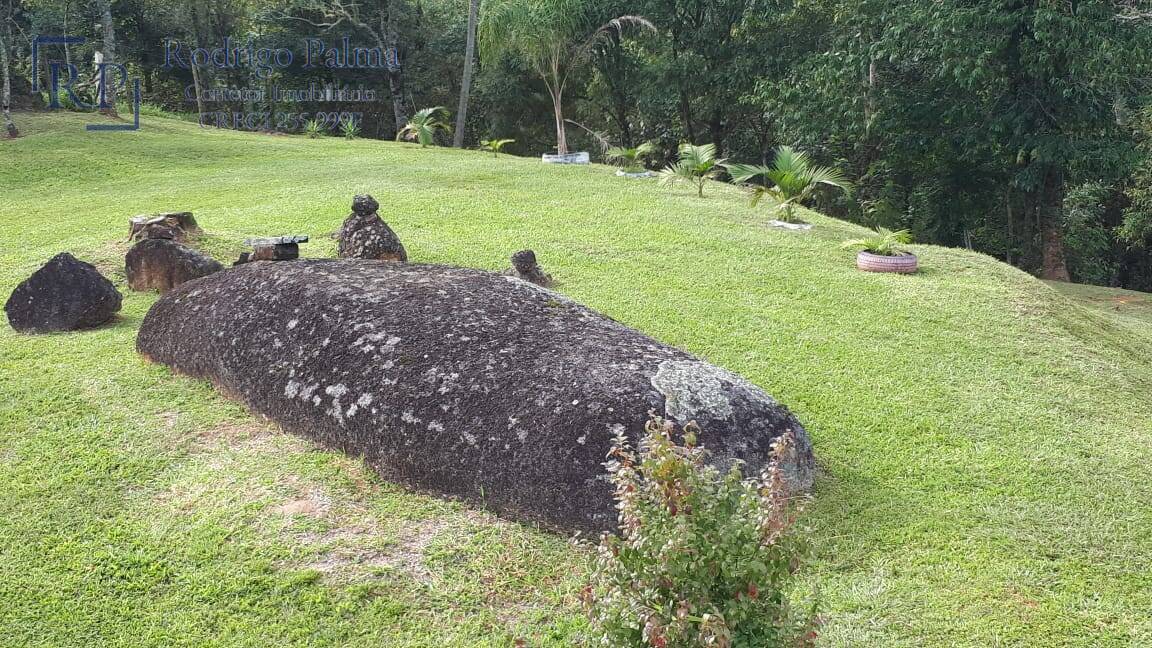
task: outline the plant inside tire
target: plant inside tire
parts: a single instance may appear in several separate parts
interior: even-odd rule
[[[861,271],[909,274],[918,271],[918,258],[913,254],[901,248],[901,245],[911,243],[912,237],[909,230],[892,231],[878,226],[875,230],[875,235],[846,241],[842,244],[842,248],[859,250],[857,257],[857,266]]]

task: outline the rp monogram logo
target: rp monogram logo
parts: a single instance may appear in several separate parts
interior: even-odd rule
[[[94,80],[96,92],[96,104],[91,104],[81,99],[76,92],[76,86],[83,81],[79,70],[74,64],[48,60],[49,80],[49,108],[60,109],[60,90],[64,90],[72,103],[78,107],[88,109],[97,108],[103,110],[112,106],[109,97],[119,90],[127,87],[129,79],[126,67],[120,64],[99,62],[94,64]],[[40,91],[39,74],[40,50],[43,45],[79,45],[86,42],[86,38],[63,36],[36,36],[32,44],[32,60],[33,66],[32,89],[35,93]],[[84,127],[90,131],[139,131],[141,98],[139,78],[132,79],[133,119],[131,124],[89,124]]]

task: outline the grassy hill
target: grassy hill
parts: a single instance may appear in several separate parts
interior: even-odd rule
[[[732,187],[709,186],[706,197],[613,176],[607,167],[551,167],[532,160],[372,141],[319,140],[204,130],[183,122],[148,119],[139,133],[86,133],[87,115],[20,115],[26,137],[0,145],[0,297],[60,250],[96,263],[126,293],[121,322],[85,333],[28,337],[0,327],[0,645],[447,646],[572,645],[584,624],[576,600],[589,554],[552,535],[381,483],[356,460],[319,449],[270,428],[205,385],[143,363],[132,350],[137,326],[156,296],[127,291],[121,264],[129,215],[191,209],[209,234],[202,246],[228,263],[246,236],[309,233],[304,255],[334,256],[332,233],[347,214],[353,193],[371,193],[415,260],[501,270],[513,250],[531,246],[567,295],[640,330],[746,376],[793,409],[812,434],[822,470],[809,516],[816,554],[803,579],[823,600],[826,645],[897,646],[956,645],[1149,645],[1152,639],[1152,328],[1147,319],[1098,309],[979,253],[917,245],[924,271],[910,277],[860,274],[837,244],[860,229],[813,213],[811,233],[777,230]]]

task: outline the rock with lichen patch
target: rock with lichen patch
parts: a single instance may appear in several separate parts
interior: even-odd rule
[[[408,259],[406,251],[395,232],[380,218],[377,212],[379,204],[371,195],[356,195],[353,201],[353,212],[343,223],[337,235],[338,243],[338,255],[342,258],[356,258],[406,262]]]
[[[765,467],[773,440],[789,432],[796,440],[784,466],[791,489],[807,489],[813,481],[814,463],[809,437],[788,410],[747,380],[639,333],[549,290],[494,273],[442,266],[386,264],[362,260],[304,260],[286,264],[249,264],[181,286],[162,297],[145,317],[136,343],[139,352],[180,372],[207,379],[290,431],[364,457],[387,479],[475,502],[514,519],[539,522],[561,529],[604,530],[616,525],[611,491],[603,465],[614,431],[623,430],[636,441],[651,410],[681,423],[694,419],[703,427],[700,439],[720,466],[746,461],[749,473]]]

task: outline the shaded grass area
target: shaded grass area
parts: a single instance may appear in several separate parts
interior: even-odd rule
[[[1109,315],[1137,320],[1145,324],[1152,324],[1152,294],[1143,292],[1083,284],[1077,284],[1057,282],[1046,282],[1053,288],[1065,296],[1086,306],[1103,312]]]
[[[1140,645],[1152,642],[1152,577],[1145,558],[1152,552],[1152,328],[1145,319],[1088,308],[1009,266],[972,252],[915,245],[924,272],[910,277],[860,274],[837,244],[860,229],[813,213],[811,233],[777,230],[730,186],[710,185],[702,201],[690,189],[661,191],[651,181],[616,178],[607,167],[550,167],[533,160],[369,141],[317,140],[208,131],[177,121],[147,120],[141,133],[85,133],[78,115],[20,115],[23,139],[0,143],[0,289],[4,294],[53,254],[66,249],[99,265],[126,293],[121,322],[85,333],[31,337],[0,330],[0,643],[7,645],[345,645],[438,646],[573,645],[583,624],[576,600],[588,556],[554,536],[381,483],[357,462],[278,433],[200,383],[142,363],[133,353],[134,330],[156,296],[126,291],[121,264],[129,215],[191,209],[209,234],[199,245],[227,264],[248,236],[308,233],[305,256],[334,255],[331,239],[356,193],[372,193],[414,260],[501,269],[512,251],[531,246],[566,294],[608,315],[750,378],[794,410],[812,434],[823,471],[809,516],[817,556],[802,581],[824,599],[827,645]]]

